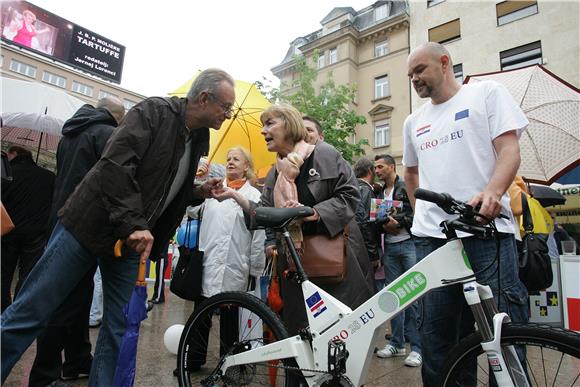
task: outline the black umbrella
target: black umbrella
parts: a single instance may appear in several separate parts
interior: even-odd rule
[[[562,194],[556,190],[548,186],[531,184],[529,187],[531,196],[538,200],[543,207],[558,205],[562,205],[566,202],[566,198]]]

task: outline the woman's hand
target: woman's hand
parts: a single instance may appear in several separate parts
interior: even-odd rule
[[[237,191],[233,189],[226,186],[221,185],[219,186],[215,186],[211,191],[211,197],[221,202],[222,201],[233,198],[236,192]]]
[[[217,178],[209,178],[205,183],[198,187],[198,189],[200,193],[204,198],[208,198],[212,197],[214,190],[218,189],[223,186],[223,179]]]
[[[305,218],[298,219],[298,221],[303,222],[308,222],[317,221],[321,218],[316,210],[317,209],[312,208],[314,212],[314,214],[308,217],[303,217]],[[289,200],[285,202],[284,207],[286,208],[303,207],[304,205],[295,200]]]

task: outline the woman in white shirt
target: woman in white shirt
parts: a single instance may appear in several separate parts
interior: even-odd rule
[[[264,244],[265,236],[264,230],[248,230],[245,224],[243,211],[234,199],[228,199],[221,202],[214,199],[206,199],[201,210],[201,222],[199,242],[199,249],[204,252],[202,282],[202,300],[225,291],[246,291],[250,277],[257,277],[262,274],[265,264]],[[244,148],[236,147],[228,150],[227,157],[225,185],[236,190],[249,200],[257,202],[262,194],[250,184],[254,175],[252,158]],[[238,340],[239,318],[237,309],[230,310],[226,307],[220,311],[220,341],[224,344],[230,344]],[[208,329],[204,332],[200,331],[195,344],[200,347],[191,352],[195,354],[188,368],[189,372],[198,370],[205,362],[207,348],[206,344],[210,325],[208,321]]]

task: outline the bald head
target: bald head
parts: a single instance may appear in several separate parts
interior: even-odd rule
[[[445,47],[445,46],[439,43],[433,42],[428,42],[420,45],[413,50],[409,57],[409,61],[413,55],[422,53],[429,56],[434,60],[439,60],[443,56],[447,56],[449,63],[452,67],[452,62],[450,53]]]
[[[419,46],[412,51],[408,58],[408,75],[418,95],[422,98],[430,97],[433,103],[438,104],[446,101],[454,95],[460,88],[454,77],[451,57],[448,51],[443,45],[433,42],[428,42]]]
[[[123,118],[125,114],[125,109],[123,103],[119,98],[112,96],[108,96],[103,98],[98,101],[96,107],[99,108],[103,108],[110,112],[115,119],[118,125]]]

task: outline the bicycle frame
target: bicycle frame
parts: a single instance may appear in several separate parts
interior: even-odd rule
[[[502,321],[510,319],[506,314],[498,312],[489,286],[483,286],[477,283],[460,239],[454,239],[430,254],[353,311],[348,307],[308,280],[301,283],[312,342],[298,335],[241,353],[225,357],[221,367],[222,373],[230,366],[294,357],[300,369],[328,372],[328,342],[337,337],[344,342],[350,355],[346,363],[346,376],[356,387],[365,382],[376,342],[384,331],[384,323],[403,311],[430,290],[463,282],[466,299],[474,312],[475,321],[482,332],[483,341],[488,343],[489,362],[499,382],[508,381],[500,385],[511,385],[511,380],[499,344]],[[319,372],[302,371],[309,386],[317,386],[329,376]]]

